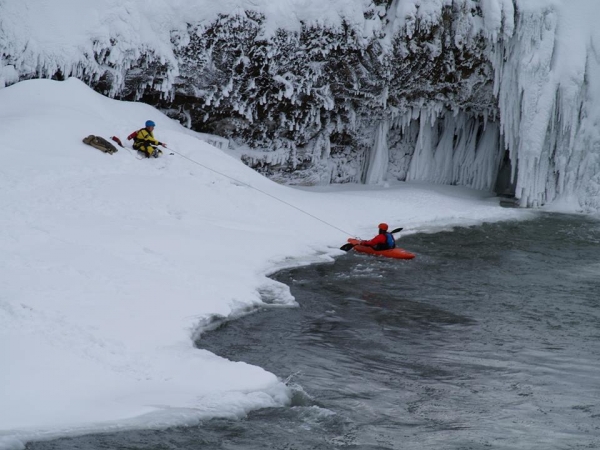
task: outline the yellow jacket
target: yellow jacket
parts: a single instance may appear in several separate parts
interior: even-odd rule
[[[162,145],[162,143],[155,139],[152,132],[149,131],[145,128],[141,128],[138,132],[134,139],[133,147],[136,148],[145,147],[149,145]]]

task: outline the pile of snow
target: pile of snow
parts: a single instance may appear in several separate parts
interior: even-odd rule
[[[525,211],[499,208],[497,199],[463,188],[411,184],[374,188],[330,188],[323,192],[288,188],[267,180],[148,105],[115,101],[97,94],[76,79],[61,82],[34,79],[0,90],[0,210],[0,365],[0,447],[18,447],[22,441],[71,433],[194,423],[208,417],[240,417],[253,408],[287,405],[291,394],[282,381],[258,367],[232,362],[193,347],[193,339],[216,316],[229,319],[268,302],[284,306],[296,305],[287,287],[266,277],[281,267],[331,259],[343,253],[338,248],[348,237],[345,232],[371,238],[376,224],[384,220],[413,232],[439,226],[524,217]],[[114,155],[105,154],[80,142],[88,134],[125,137],[149,119],[158,123],[154,135],[178,153],[155,159],[137,159],[135,152],[124,148]],[[285,204],[281,200],[314,215],[318,220]]]

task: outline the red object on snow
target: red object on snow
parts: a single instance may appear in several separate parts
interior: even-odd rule
[[[124,147],[121,141],[118,137],[114,136],[112,136],[111,139],[117,143],[122,147]]]

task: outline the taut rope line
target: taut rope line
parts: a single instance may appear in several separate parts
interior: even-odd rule
[[[347,236],[352,236],[354,235],[310,213],[298,207],[275,196],[253,186],[245,182],[241,181],[223,173],[211,168],[176,151],[169,147],[168,150],[191,162],[208,170],[224,177],[248,187],[267,196],[288,206],[295,209],[300,212],[309,216],[316,220],[333,228],[341,232]]]

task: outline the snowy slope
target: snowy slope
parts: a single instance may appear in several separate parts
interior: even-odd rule
[[[23,440],[80,432],[189,423],[208,417],[244,415],[250,409],[289,403],[290,391],[280,380],[259,368],[229,361],[193,347],[193,338],[214,316],[233,317],[267,301],[288,307],[296,304],[286,287],[264,276],[280,267],[331,259],[347,236],[342,230],[371,238],[375,224],[385,220],[413,231],[448,225],[523,217],[526,212],[499,208],[496,200],[463,188],[404,184],[387,188],[330,189],[326,192],[298,190],[275,184],[210,145],[147,105],[114,101],[101,96],[76,79],[63,82],[36,80],[22,82],[0,91],[0,160],[0,286],[0,447],[16,447]],[[140,161],[125,148],[110,156],[80,142],[88,134],[125,136],[149,118],[157,122],[156,136],[178,152],[205,166],[195,164],[178,155]],[[278,201],[272,195],[333,225],[329,226]],[[240,182],[212,172],[208,167]]]

